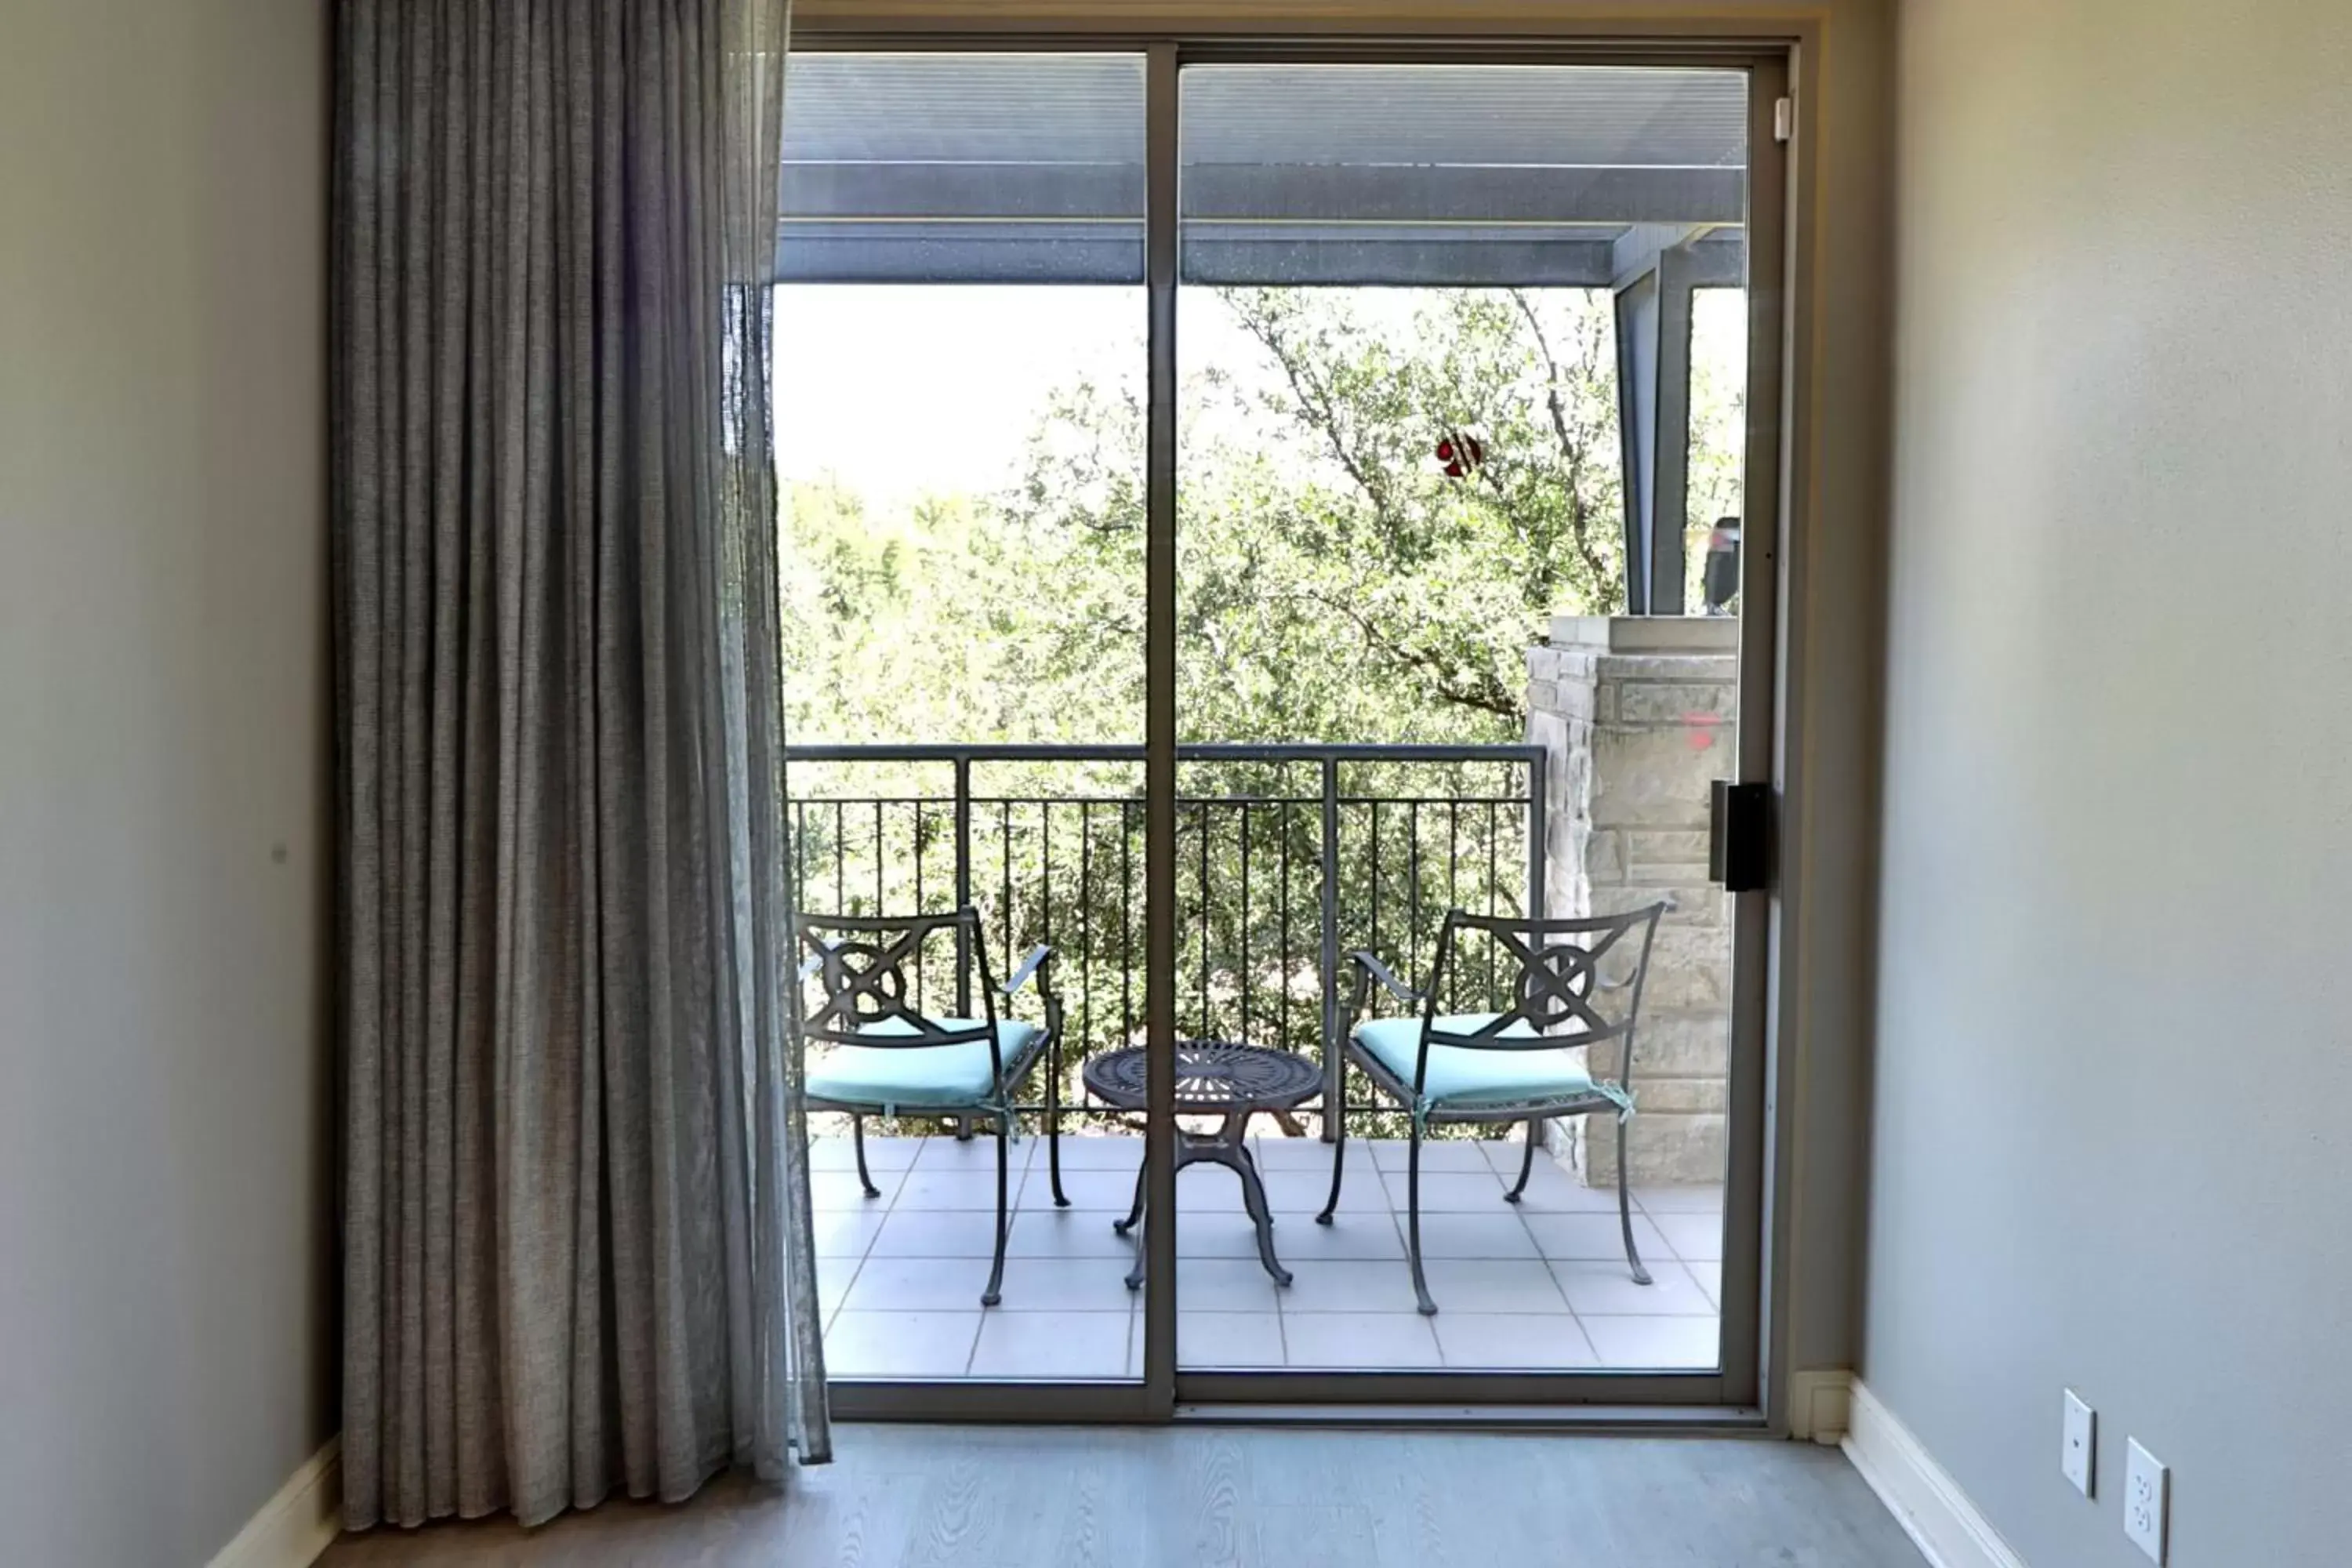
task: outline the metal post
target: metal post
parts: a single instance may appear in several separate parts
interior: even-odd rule
[[[1147,405],[1146,556],[1145,852],[1147,1101],[1145,1172],[1147,1215],[1141,1249],[1148,1272],[1142,1334],[1146,1410],[1160,1419],[1173,1418],[1176,1378],[1176,1009],[1174,993],[1178,933],[1175,915],[1178,765],[1176,459],[1177,456],[1178,70],[1173,43],[1150,45],[1146,60],[1146,209],[1149,383]]]
[[[1322,1131],[1323,1142],[1333,1142],[1338,1136],[1338,1120],[1344,1116],[1345,1073],[1339,1035],[1339,949],[1338,917],[1339,856],[1339,767],[1337,756],[1326,754],[1321,761],[1320,930],[1320,963],[1325,1117]]]
[[[958,910],[969,907],[971,901],[971,757],[961,753],[953,759],[954,847],[955,900]],[[973,956],[970,950],[970,936],[963,923],[958,922],[957,931],[956,1016],[971,1017],[971,973]]]
[[[1695,263],[1686,243],[1664,249],[1658,258],[1654,436],[1657,447],[1651,468],[1651,520],[1646,532],[1650,559],[1644,576],[1648,590],[1647,615],[1677,616],[1685,613],[1685,536],[1687,507],[1691,343]]]
[[[1528,911],[1532,918],[1544,919],[1552,916],[1548,904],[1548,752],[1538,749],[1529,756],[1528,863]]]

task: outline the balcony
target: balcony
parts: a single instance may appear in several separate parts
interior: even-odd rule
[[[1526,1135],[1439,1138],[1424,1152],[1422,1230],[1437,1317],[1416,1312],[1404,1249],[1403,1115],[1337,1064],[1342,954],[1361,947],[1419,977],[1448,909],[1507,915],[1655,898],[1637,875],[1622,893],[1595,884],[1590,800],[1591,768],[1547,745],[1201,744],[1180,747],[1176,903],[1179,1037],[1239,1040],[1299,1053],[1323,1070],[1324,1098],[1252,1126],[1288,1288],[1265,1272],[1233,1173],[1203,1165],[1179,1173],[1179,1361],[1188,1370],[1683,1370],[1717,1364],[1722,1226],[1721,1163],[1666,1097],[1662,1163],[1635,1163],[1635,1238],[1655,1282],[1635,1285],[1624,1259],[1614,1184],[1614,1129],[1592,1143],[1557,1123],[1520,1205],[1504,1202]],[[1143,1042],[1144,983],[1142,748],[1134,746],[803,746],[793,751],[795,889],[802,909],[858,915],[979,908],[986,952],[914,967],[916,1006],[969,1016],[981,963],[1003,978],[1034,943],[1054,945],[1066,1017],[1063,1184],[1073,1206],[1054,1206],[1035,1115],[1045,1105],[1042,1073],[1029,1084],[1030,1126],[1013,1151],[1013,1215],[1001,1306],[979,1306],[993,1238],[994,1142],[933,1120],[866,1121],[868,1163],[879,1197],[861,1191],[846,1118],[819,1117],[814,1190],[830,1371],[837,1377],[903,1380],[1099,1379],[1139,1375],[1141,1297],[1124,1284],[1135,1245],[1112,1228],[1129,1211],[1142,1145],[1136,1119],[1086,1100],[1081,1072],[1087,1057]],[[1349,1171],[1335,1224],[1316,1226],[1332,1170],[1321,1106],[1345,1103]],[[1451,975],[1442,1011],[1499,1010],[1512,976],[1472,968]],[[1660,994],[1721,1011],[1686,975]]]

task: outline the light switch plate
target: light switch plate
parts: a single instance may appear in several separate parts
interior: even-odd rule
[[[2077,1491],[2087,1498],[2095,1496],[2095,1413],[2074,1390],[2065,1390],[2062,1458],[2062,1472]]]
[[[2169,1470],[2135,1439],[2128,1439],[2124,1505],[2126,1533],[2154,1563],[2165,1563]]]

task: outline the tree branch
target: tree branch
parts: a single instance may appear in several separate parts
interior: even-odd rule
[[[1404,668],[1419,672],[1429,679],[1433,694],[1445,702],[1518,721],[1525,720],[1524,709],[1489,671],[1473,672],[1470,685],[1465,686],[1449,662],[1437,654],[1408,647],[1385,633],[1372,620],[1349,604],[1312,589],[1299,588],[1279,593],[1276,596],[1303,601],[1336,613],[1353,623],[1374,653]]]
[[[1507,290],[1533,334],[1546,373],[1546,402],[1549,418],[1570,473],[1566,500],[1573,547],[1598,585],[1611,577],[1606,560],[1599,553],[1591,538],[1591,527],[1579,484],[1584,464],[1584,448],[1570,431],[1560,389],[1559,365],[1545,331],[1523,289]]]
[[[1228,298],[1244,327],[1275,359],[1310,424],[1321,433],[1341,468],[1366,496],[1384,521],[1391,518],[1391,502],[1386,485],[1379,480],[1342,437],[1339,415],[1330,392],[1307,371],[1267,316]]]

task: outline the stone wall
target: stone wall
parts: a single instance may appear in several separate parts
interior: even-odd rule
[[[1731,944],[1727,900],[1706,874],[1710,783],[1732,775],[1737,691],[1736,620],[1701,617],[1559,617],[1546,644],[1529,650],[1529,739],[1549,752],[1548,902],[1554,917],[1616,912],[1671,896],[1675,905],[1658,928],[1634,1048],[1633,1085],[1639,1110],[1628,1141],[1631,1176],[1643,1184],[1721,1182],[1725,1173]],[[1591,1184],[1614,1184],[1620,1130],[1613,1119],[1588,1116],[1552,1127],[1553,1147]],[[1595,1049],[1594,1074],[1613,1077],[1619,1067],[1613,1044]]]

